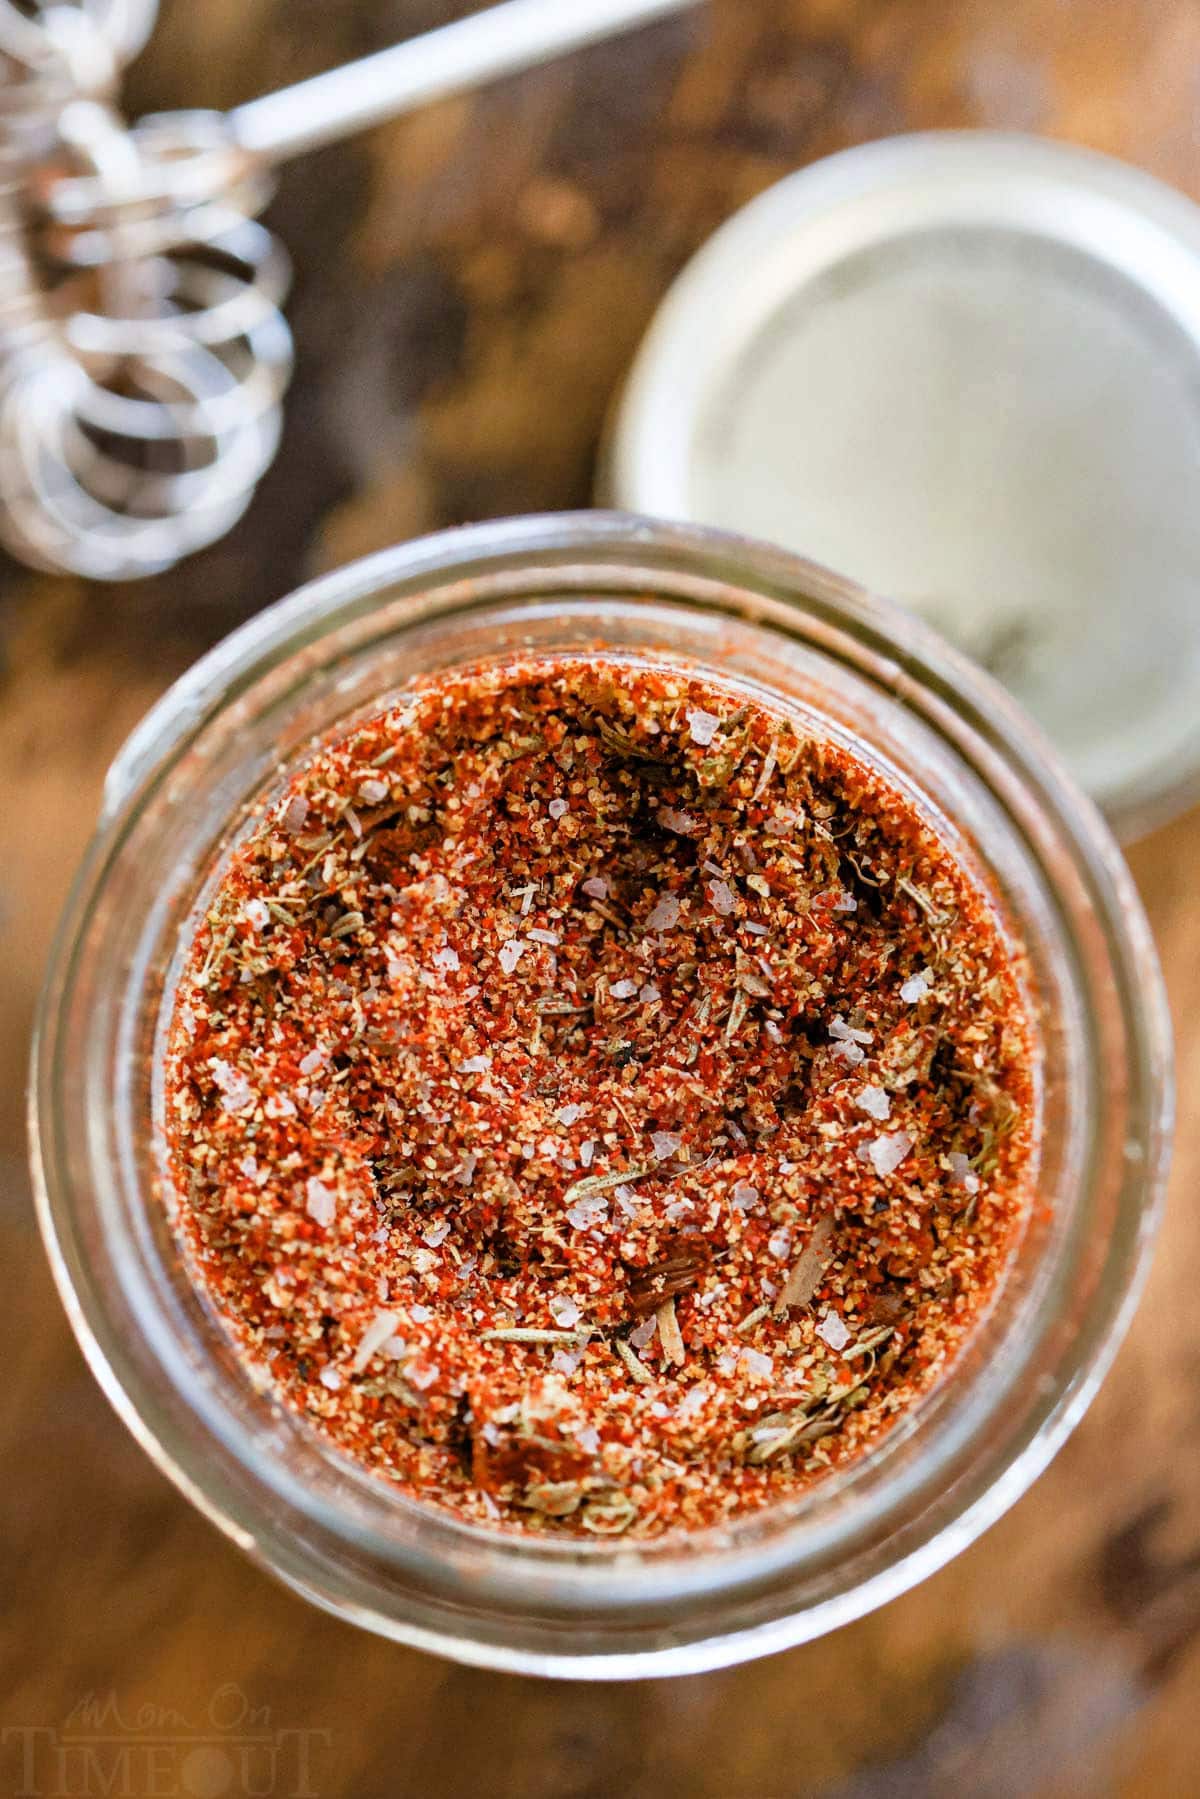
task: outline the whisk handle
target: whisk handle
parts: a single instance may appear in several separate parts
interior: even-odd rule
[[[395,117],[425,103],[476,87],[488,80],[530,68],[563,53],[683,10],[696,0],[505,0],[500,4],[364,58],[236,107],[227,117],[234,140],[244,152],[271,165]]]

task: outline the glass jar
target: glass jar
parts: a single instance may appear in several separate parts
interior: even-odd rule
[[[34,1051],[32,1142],[41,1220],[62,1297],[95,1374],[125,1421],[166,1475],[230,1537],[308,1599],[377,1632],[472,1663],[545,1674],[611,1678],[706,1669],[785,1647],[844,1623],[909,1587],[963,1548],[1026,1489],[1082,1415],[1112,1358],[1140,1289],[1164,1181],[1170,1121],[1169,1024],[1153,946],[1125,867],[1101,820],[1006,694],[910,615],[787,553],[716,533],[591,512],[490,523],[403,544],[314,582],[223,641],[161,699],[121,751],[108,777],[102,819],[56,939]],[[271,792],[314,734],[376,706],[414,674],[517,650],[565,651],[603,643],[732,673],[797,702],[921,794],[992,887],[1029,952],[1039,999],[1044,1114],[1039,1201],[996,1304],[946,1380],[865,1459],[798,1497],[714,1531],[646,1543],[505,1536],[408,1501],[349,1463],[251,1381],[184,1270],[158,1194],[158,1044],[165,1001],[197,897],[252,802]]]

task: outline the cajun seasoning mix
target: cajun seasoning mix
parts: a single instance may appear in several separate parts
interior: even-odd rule
[[[596,654],[471,669],[419,682],[387,711],[316,749],[232,854],[194,939],[173,1003],[166,1117],[177,1223],[195,1274],[248,1362],[332,1444],[410,1495],[509,1528],[641,1537],[712,1524],[788,1496],[863,1455],[948,1369],[1002,1280],[1029,1205],[1036,1139],[1031,1029],[1011,946],[991,905],[912,799],[763,695],[666,664]]]

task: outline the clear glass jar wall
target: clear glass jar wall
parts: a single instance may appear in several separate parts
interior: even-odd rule
[[[508,1669],[601,1678],[698,1670],[781,1648],[843,1623],[914,1583],[963,1547],[1027,1487],[1078,1419],[1101,1379],[1132,1309],[1156,1218],[1166,1162],[1170,1107],[1168,1023],[1153,948],[1124,866],[1104,826],[1006,695],[910,616],[793,556],[722,535],[591,512],[498,522],[406,544],[329,576],[258,616],[199,663],[151,712],[110,771],[103,819],[57,938],[35,1050],[31,1129],[42,1222],[62,1295],[95,1373],[132,1431],[173,1481],[230,1536],[308,1598],[373,1630],[462,1659]],[[717,1531],[650,1543],[525,1539],[488,1532],[402,1499],[343,1460],[251,1383],[184,1271],[157,1194],[156,1033],[187,919],[249,804],[271,790],[314,734],[375,706],[414,674],[535,647],[550,652],[600,644],[734,673],[800,705],[918,791],[996,892],[1030,955],[1039,992],[1044,1072],[1040,1200],[997,1306],[948,1379],[870,1458],[797,1499]]]

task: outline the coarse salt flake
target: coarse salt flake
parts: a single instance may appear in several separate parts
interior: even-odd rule
[[[907,978],[900,988],[900,998],[907,1003],[916,1003],[925,997],[929,990],[931,982],[931,970],[925,969]]]
[[[588,1230],[606,1218],[608,1214],[608,1200],[603,1194],[592,1194],[579,1200],[567,1212],[567,1219],[576,1230]]]
[[[876,1173],[882,1178],[892,1173],[904,1160],[913,1146],[913,1139],[906,1131],[877,1136],[867,1147],[868,1157]]]
[[[270,913],[265,901],[259,898],[254,898],[246,902],[242,915],[246,922],[255,930],[262,930],[270,920]]]
[[[361,782],[358,790],[359,798],[368,806],[375,806],[388,799],[390,790],[387,782],[375,777],[371,777]]]
[[[979,1193],[982,1184],[979,1176],[975,1173],[967,1156],[962,1151],[949,1154],[948,1160],[951,1176],[951,1185],[970,1194]]]
[[[418,1323],[428,1322],[433,1316],[432,1310],[420,1303],[413,1303],[409,1309],[409,1314],[412,1321]]]
[[[569,802],[561,797],[550,801],[547,809],[550,816],[556,820],[561,819],[569,810]]]
[[[734,911],[736,904],[735,893],[724,879],[716,879],[707,884],[708,897],[713,908],[719,915],[727,916]]]
[[[542,928],[530,928],[527,933],[528,938],[539,943],[552,947],[557,946],[562,942],[559,934],[550,930]]]
[[[638,997],[642,1003],[648,1004],[658,1001],[661,997],[659,988],[654,983],[646,983],[639,991]]]
[[[698,827],[696,818],[686,810],[664,806],[659,809],[658,819],[664,828],[678,835],[687,835],[693,833]]]
[[[502,971],[507,975],[513,972],[528,946],[526,941],[519,937],[513,937],[506,941],[501,947],[498,958]]]
[[[652,1149],[656,1160],[663,1161],[677,1154],[682,1144],[682,1137],[680,1133],[667,1131],[654,1131],[651,1136]]]
[[[375,1354],[394,1333],[400,1319],[397,1313],[386,1311],[377,1311],[363,1333],[353,1360],[354,1372],[362,1372]]]
[[[459,956],[456,950],[447,945],[438,950],[433,957],[435,967],[447,971],[457,971],[461,965]]]
[[[602,900],[607,897],[609,890],[608,880],[601,876],[590,876],[582,882],[582,891],[591,898]]]
[[[437,1248],[445,1241],[449,1234],[451,1227],[448,1220],[439,1220],[426,1227],[422,1233],[423,1241],[432,1248]]]
[[[878,1121],[885,1121],[890,1117],[891,1103],[888,1093],[880,1086],[872,1084],[863,1088],[855,1097],[855,1105],[862,1112]]]
[[[791,1231],[786,1228],[781,1228],[770,1235],[767,1246],[770,1253],[776,1260],[785,1260],[789,1254],[791,1246]]]
[[[658,1322],[656,1314],[652,1313],[630,1332],[629,1341],[635,1350],[643,1350],[650,1344],[657,1330]]]
[[[327,1366],[321,1370],[318,1378],[323,1386],[334,1393],[341,1390],[344,1384],[343,1378],[340,1372],[333,1366]]]
[[[333,1221],[336,1210],[336,1193],[318,1177],[310,1177],[306,1183],[306,1212],[319,1226],[328,1227]]]
[[[687,708],[686,714],[691,740],[701,747],[707,747],[711,743],[720,723],[719,717],[701,708]]]
[[[466,1058],[459,1066],[459,1071],[466,1074],[485,1073],[490,1067],[492,1059],[490,1054],[485,1053]]]
[[[831,1309],[827,1309],[822,1314],[816,1326],[816,1333],[835,1353],[839,1353],[851,1339],[851,1333],[840,1315]]]
[[[647,928],[652,931],[660,932],[672,929],[677,925],[681,911],[680,901],[672,894],[665,894],[660,896],[646,921]]]
[[[631,979],[623,978],[613,983],[610,990],[613,997],[620,999],[626,999],[632,997],[637,992],[637,983]]]
[[[563,1296],[556,1296],[549,1301],[549,1309],[556,1325],[564,1329],[569,1329],[578,1324],[581,1314],[579,1307],[571,1298]]]
[[[581,1104],[567,1104],[557,1109],[554,1115],[558,1122],[565,1127],[569,1127],[575,1124],[582,1115],[585,1109]]]
[[[237,1113],[252,1107],[255,1102],[254,1090],[246,1076],[222,1058],[212,1058],[208,1064],[215,1082],[222,1095],[222,1109],[229,1113]]]
[[[686,1391],[678,1403],[676,1410],[677,1417],[684,1422],[692,1420],[704,1407],[709,1396],[709,1388],[705,1383],[697,1382]]]
[[[851,1041],[862,1044],[870,1044],[873,1040],[873,1032],[849,1026],[841,1015],[835,1015],[828,1028],[829,1037],[835,1041]]]
[[[740,1211],[749,1211],[757,1204],[759,1197],[759,1189],[753,1183],[738,1181],[732,1188],[731,1197],[733,1205]]]

